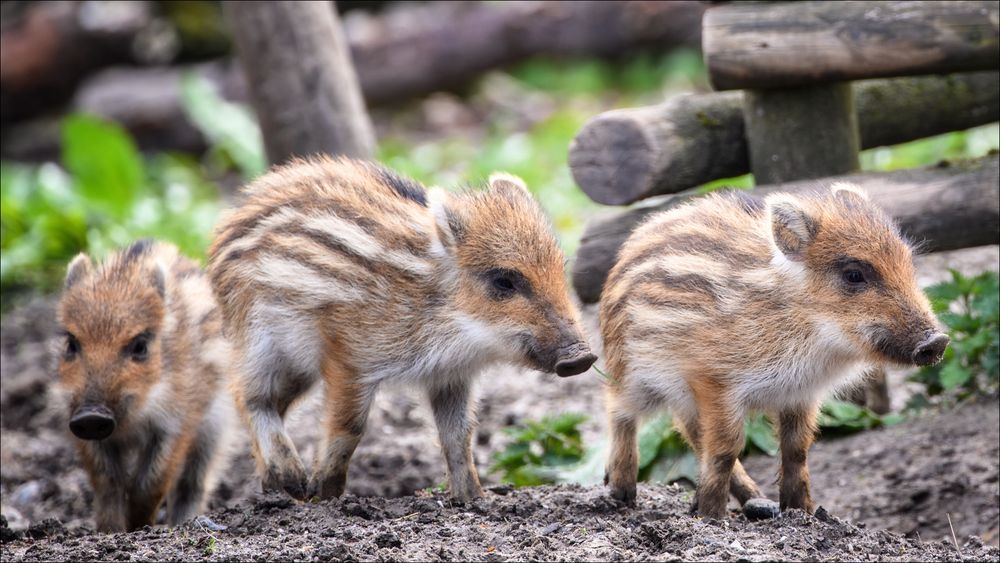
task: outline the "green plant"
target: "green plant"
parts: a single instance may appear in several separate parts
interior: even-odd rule
[[[500,472],[503,480],[516,486],[534,485],[553,482],[595,484],[602,480],[609,449],[608,440],[602,440],[590,448],[582,448],[578,426],[587,419],[584,415],[570,413],[556,417],[548,417],[538,421],[530,421],[504,430],[513,440],[503,451],[495,454],[491,471]],[[696,456],[674,426],[670,414],[662,414],[642,424],[638,433],[638,477],[640,481],[667,482],[686,481],[692,484],[696,482],[699,470]],[[830,400],[823,405],[818,421],[823,436],[840,435],[897,423],[903,418],[899,415],[878,415],[866,408],[842,401]],[[746,420],[744,454],[761,453],[772,456],[778,453],[779,446],[774,427],[769,418],[762,414],[754,414]]]
[[[1000,306],[1000,282],[996,271],[988,271],[973,277],[967,277],[951,269],[951,279],[926,289],[934,310],[941,322],[947,327],[952,340],[941,362],[934,366],[921,368],[909,380],[923,385],[923,393],[914,396],[908,404],[909,408],[918,408],[938,400],[959,400],[975,395],[995,393],[1000,383]]]
[[[586,416],[578,413],[565,413],[554,417],[546,417],[536,421],[527,421],[522,424],[503,429],[512,440],[505,449],[496,454],[491,471],[500,473],[503,480],[516,486],[536,485],[555,481],[554,470],[580,461],[585,453],[578,426],[586,420]]]
[[[821,435],[827,436],[848,434],[856,432],[895,424],[902,421],[904,417],[898,414],[891,414],[880,415],[865,407],[860,406],[850,402],[838,400],[828,400],[823,404],[817,420]]]
[[[185,114],[210,142],[208,157],[209,161],[224,169],[234,167],[239,171],[245,180],[250,180],[262,174],[267,169],[267,162],[264,151],[261,131],[254,115],[244,106],[226,101],[218,95],[212,84],[205,79],[195,74],[187,74],[182,79],[182,100]]]
[[[197,161],[181,155],[161,154],[143,158],[126,132],[116,125],[90,115],[74,114],[64,119],[62,127],[62,167],[52,163],[34,166],[3,163],[0,168],[0,280],[5,308],[13,296],[27,289],[50,291],[57,287],[66,262],[76,253],[85,251],[99,257],[138,238],[149,237],[175,242],[187,255],[203,257],[218,210],[218,197],[215,187],[205,179]]]

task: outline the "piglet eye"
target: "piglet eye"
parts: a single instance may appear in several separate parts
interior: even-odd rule
[[[513,280],[507,276],[503,275],[499,275],[493,279],[493,284],[495,288],[501,291],[506,292],[513,292],[515,288]]]
[[[845,282],[852,285],[860,285],[866,283],[866,279],[864,274],[859,268],[849,268],[844,270],[842,274]]]
[[[74,360],[80,351],[80,344],[77,338],[71,334],[67,334],[64,351],[64,358],[67,360]]]
[[[511,297],[520,292],[526,294],[531,291],[527,281],[521,273],[515,270],[500,268],[495,268],[484,273],[485,280],[489,287],[491,296],[495,299],[506,299]]]
[[[148,333],[142,333],[131,340],[124,350],[126,354],[132,361],[139,362],[143,362],[148,359],[149,351],[149,342],[152,336]]]

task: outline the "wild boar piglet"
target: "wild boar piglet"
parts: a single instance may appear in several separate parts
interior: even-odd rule
[[[777,424],[781,447],[780,507],[812,510],[806,455],[814,437],[819,402],[838,388],[855,384],[868,365],[882,363],[926,366],[939,361],[950,339],[936,328],[936,321],[915,277],[911,248],[891,219],[854,185],[838,184],[809,195],[774,193],[762,199],[740,192],[711,195],[649,218],[625,243],[604,287],[599,310],[611,380],[607,396],[612,447],[606,477],[614,497],[630,503],[635,500],[637,471],[636,424],[642,416],[668,406],[677,427],[700,458],[700,477],[694,506],[704,516],[723,517],[730,493],[742,504],[761,493],[737,459],[744,445],[744,417],[752,411],[768,412]]]
[[[57,370],[69,403],[69,424],[93,487],[97,528],[103,531],[130,530],[155,523],[158,508],[166,498],[167,522],[176,525],[199,513],[215,480],[236,415],[226,381],[230,350],[222,334],[222,322],[206,276],[194,262],[182,256],[169,244],[140,241],[95,266],[87,255],[80,254],[69,265],[57,315],[64,334]]]
[[[319,157],[277,168],[246,188],[244,204],[222,221],[210,251],[210,276],[238,357],[238,402],[249,425],[254,453],[265,489],[283,489],[293,497],[338,497],[344,492],[349,461],[361,437],[376,389],[383,383],[410,383],[427,394],[438,429],[454,498],[464,500],[482,495],[471,450],[474,416],[470,391],[474,376],[493,363],[509,362],[568,377],[586,371],[595,360],[579,327],[578,314],[568,295],[561,251],[540,208],[520,179],[500,173],[491,177],[486,190],[451,193],[438,188],[428,189],[375,163]],[[288,408],[319,380],[323,382],[325,410],[324,435],[310,479],[283,425]]]

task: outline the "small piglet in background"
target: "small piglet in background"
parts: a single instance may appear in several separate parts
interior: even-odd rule
[[[70,406],[69,430],[74,434],[93,488],[97,527],[102,531],[130,530],[155,523],[159,505],[166,499],[167,522],[173,526],[199,514],[217,473],[235,414],[228,387],[229,347],[221,334],[222,322],[204,272],[170,245],[141,240],[96,266],[83,253],[70,262],[57,315],[65,336],[58,363],[58,374]]]
[[[283,489],[293,497],[338,497],[344,492],[349,461],[362,436],[375,392],[382,383],[409,383],[421,389],[431,404],[448,470],[452,497],[463,501],[483,494],[470,447],[475,421],[471,389],[474,377],[491,364],[507,361],[567,377],[587,371],[595,359],[579,327],[578,314],[569,297],[561,251],[536,201],[518,178],[500,174],[491,176],[487,190],[452,193],[436,188],[429,190],[374,163],[320,158],[278,168],[248,186],[244,204],[221,222],[210,250],[210,274],[234,348],[239,376],[237,402],[249,425],[253,451],[265,489]],[[282,422],[290,406],[320,380],[325,392],[324,438],[310,479]]]
[[[631,503],[635,500],[637,472],[636,424],[641,416],[669,405],[676,426],[700,458],[700,476],[695,504],[701,516],[723,517],[731,492],[741,504],[762,494],[737,459],[744,446],[744,418],[750,411],[768,412],[778,425],[781,452],[780,507],[813,510],[806,457],[814,436],[820,401],[839,387],[854,385],[869,363],[931,365],[940,360],[950,339],[937,330],[935,318],[916,280],[911,249],[889,217],[854,186],[837,184],[829,191],[807,195],[772,194],[761,200],[740,192],[712,195],[654,216],[634,232],[623,247],[602,293],[600,317],[612,382],[607,395],[612,447],[606,477],[615,498]]]

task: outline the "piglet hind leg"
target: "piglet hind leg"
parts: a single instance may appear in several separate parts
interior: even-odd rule
[[[692,386],[698,405],[698,424],[700,432],[700,473],[696,496],[698,514],[704,517],[720,519],[726,515],[732,481],[739,454],[744,446],[744,429],[742,416],[723,400],[720,391],[709,386]]]
[[[283,490],[292,497],[302,500],[306,499],[307,476],[305,468],[292,441],[285,430],[284,417],[291,405],[311,387],[314,378],[306,374],[296,374],[280,372],[274,373],[246,374],[237,393],[240,409],[248,424],[252,448],[264,490]]]
[[[329,357],[324,366],[326,421],[326,434],[315,458],[313,475],[309,485],[309,495],[324,499],[340,497],[345,491],[350,460],[363,435],[375,391],[374,387],[361,382],[357,372],[338,359]]]
[[[730,494],[736,498],[741,506],[745,506],[750,499],[763,499],[763,495],[755,481],[748,475],[739,459],[735,459],[733,466],[729,487]],[[682,435],[700,460],[701,450],[701,432],[697,416],[685,416],[680,412],[674,412],[673,418],[675,427]],[[697,512],[698,504],[696,494],[691,509],[692,513]]]
[[[786,409],[779,414],[779,425],[781,458],[779,500],[781,510],[795,508],[812,513],[814,508],[810,489],[810,478],[807,463],[807,453],[815,437],[818,406],[813,405],[799,409]]]
[[[638,469],[637,417],[626,414],[613,412],[610,419],[611,446],[605,474],[605,484],[609,485],[612,498],[632,507],[636,503]]]
[[[470,382],[460,381],[449,384],[432,386],[428,391],[429,399],[439,434],[439,439],[447,465],[451,496],[455,501],[466,502],[482,496],[482,489],[476,469],[471,444],[476,423],[471,396]]]

